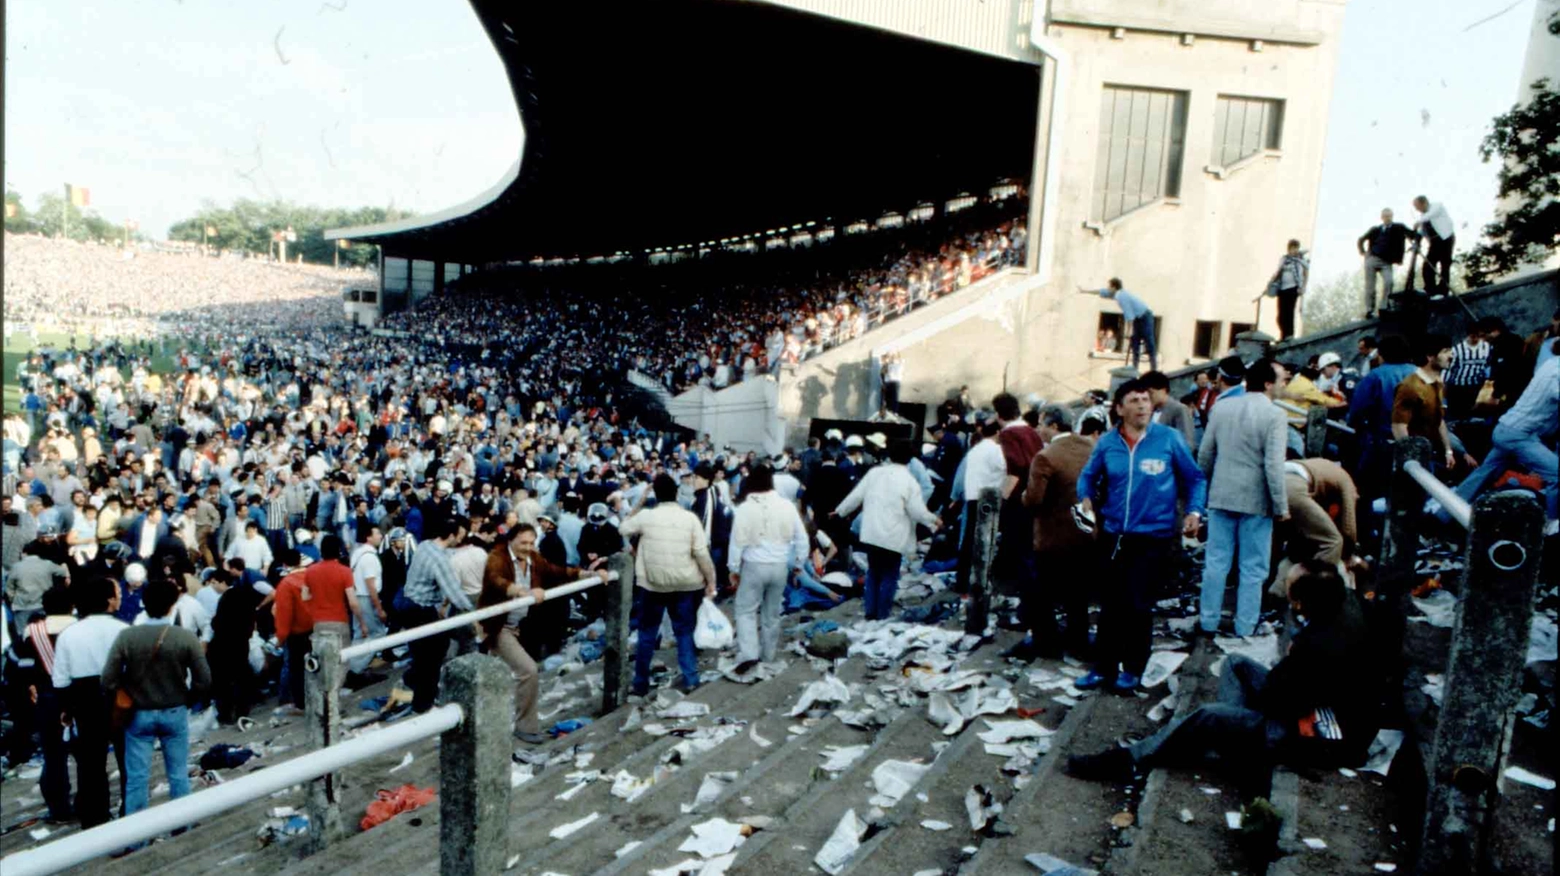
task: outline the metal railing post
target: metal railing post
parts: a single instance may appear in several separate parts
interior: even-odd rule
[[[311,655],[306,659],[304,667],[295,667],[294,671],[305,671],[306,722],[310,750],[317,751],[339,742],[342,737],[339,689],[342,683],[342,662],[339,655],[344,639],[336,624],[320,624],[311,635]],[[311,853],[322,850],[344,837],[339,805],[341,786],[339,773],[327,773],[309,782],[305,808],[309,817],[309,844]]]
[[[508,667],[498,658],[472,653],[448,662],[441,673],[441,689],[447,702],[462,706],[464,721],[443,733],[440,743],[440,876],[487,876],[504,871],[508,854],[507,837],[511,787],[510,768],[514,683]]]
[[[1433,754],[1427,768],[1428,790],[1417,874],[1492,872],[1490,857],[1500,774],[1509,747],[1528,649],[1536,582],[1541,563],[1543,511],[1534,497],[1521,491],[1487,493],[1476,502],[1468,537],[1464,580],[1455,614],[1441,706],[1436,724]]]
[[[617,580],[603,583],[606,592],[605,607],[605,631],[603,643],[603,688],[601,713],[606,714],[624,703],[631,683],[631,656],[627,648],[635,575],[635,560],[631,553],[623,550],[609,558],[608,568],[617,574]]]
[[[981,491],[975,510],[977,516],[973,534],[974,542],[971,554],[970,590],[965,627],[966,634],[984,637],[989,621],[992,586],[991,573],[998,549],[998,522],[1001,504],[1001,493],[993,487]]]
[[[1327,422],[1328,418],[1326,408],[1320,405],[1312,405],[1306,412],[1306,419],[1304,429],[1304,438],[1305,454],[1307,458],[1320,458],[1324,455],[1327,438]]]

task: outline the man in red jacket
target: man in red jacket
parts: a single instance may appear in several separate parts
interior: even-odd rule
[[[304,709],[304,660],[311,648],[310,638],[315,624],[310,596],[306,587],[306,569],[300,565],[296,550],[286,549],[283,561],[290,571],[275,588],[273,606],[276,645],[284,650],[283,689],[297,709]]]
[[[368,638],[367,622],[356,596],[355,581],[351,570],[344,561],[345,546],[343,540],[335,534],[327,534],[320,541],[321,560],[308,567],[304,580],[304,594],[315,623],[321,629],[334,630],[341,635],[343,646],[352,641],[352,623],[356,623],[364,638]],[[381,679],[349,672],[345,681],[348,687],[354,689]]]

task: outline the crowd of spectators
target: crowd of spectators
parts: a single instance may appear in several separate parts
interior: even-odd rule
[[[281,329],[336,320],[341,314],[340,293],[344,285],[372,285],[373,277],[369,272],[299,264],[288,264],[236,255],[206,256],[194,251],[173,254],[149,248],[124,249],[98,244],[6,233],[4,243],[6,265],[3,284],[8,335],[18,326],[40,332],[93,332],[121,337],[217,332],[238,311],[264,312],[268,324]]]
[[[452,295],[388,317],[386,328],[415,331],[435,329],[448,339],[472,344],[487,336],[496,309],[515,335],[554,334],[552,349],[564,354],[580,345],[630,351],[630,365],[675,393],[699,383],[717,389],[803,360],[852,339],[887,321],[963,288],[1003,268],[1023,263],[1027,240],[1021,197],[983,203],[939,219],[854,235],[838,235],[829,242],[757,254],[716,253],[674,264],[592,265],[488,270],[464,277],[452,284]]]

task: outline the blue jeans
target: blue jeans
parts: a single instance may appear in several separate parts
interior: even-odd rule
[[[1222,610],[1225,585],[1238,550],[1239,558],[1239,581],[1235,622],[1235,634],[1246,637],[1253,633],[1259,619],[1263,586],[1269,571],[1272,540],[1273,517],[1243,514],[1216,509],[1209,509],[1209,536],[1205,553],[1205,566],[1200,596],[1201,627],[1208,632],[1217,631]]]
[[[875,545],[864,544],[869,564],[863,596],[866,620],[882,620],[888,618],[893,608],[900,574],[901,554]]]
[[[1133,320],[1129,346],[1132,362],[1132,367],[1137,368],[1141,359],[1141,354],[1145,348],[1150,360],[1151,370],[1157,370],[1157,356],[1156,341],[1154,333],[1155,323],[1154,314],[1150,311],[1145,311],[1142,315]]]
[[[648,688],[651,662],[657,646],[663,613],[670,614],[678,655],[678,662],[684,683],[690,687],[699,683],[696,647],[693,636],[697,621],[697,609],[704,595],[702,590],[663,592],[644,590],[642,596],[633,685],[634,689],[643,691]]]
[[[161,739],[164,766],[172,800],[190,794],[188,771],[189,742],[188,733],[188,708],[181,706],[167,709],[137,710],[125,732],[126,804],[125,809],[127,816],[148,807],[152,755],[154,740]]]
[[[1492,446],[1479,467],[1456,488],[1457,495],[1470,503],[1483,491],[1490,480],[1502,474],[1515,464],[1527,468],[1530,473],[1543,479],[1545,483],[1544,497],[1547,519],[1557,518],[1557,490],[1560,490],[1560,461],[1554,449],[1535,436],[1497,424],[1491,435]],[[1447,519],[1444,510],[1441,517]]]

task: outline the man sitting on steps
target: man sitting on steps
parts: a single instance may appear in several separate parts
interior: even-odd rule
[[[1250,658],[1233,653],[1226,658],[1220,674],[1217,701],[1175,718],[1154,734],[1128,747],[1113,747],[1097,754],[1069,757],[1066,771],[1077,778],[1122,781],[1161,764],[1186,764],[1214,755],[1241,778],[1243,797],[1253,802],[1247,810],[1275,815],[1266,799],[1270,791],[1272,767],[1278,762],[1326,766],[1358,766],[1376,734],[1379,690],[1363,667],[1371,665],[1370,642],[1360,608],[1333,567],[1310,559],[1288,590],[1292,607],[1303,626],[1291,643],[1289,653],[1270,670]]]

